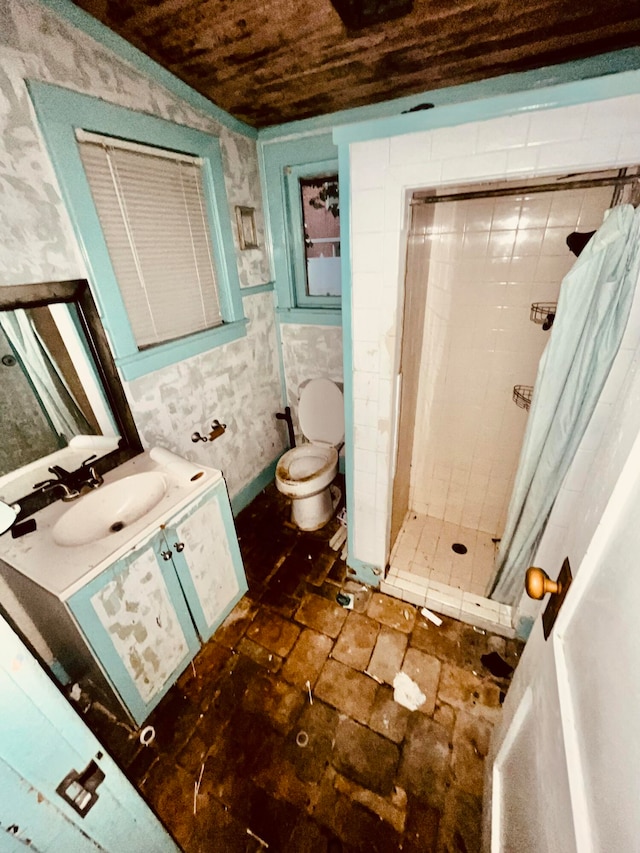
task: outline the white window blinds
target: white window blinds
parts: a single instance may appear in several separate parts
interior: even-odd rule
[[[77,131],[81,155],[114,270],[138,347],[143,348],[219,325],[223,322],[220,310],[202,179],[202,163],[196,158]]]

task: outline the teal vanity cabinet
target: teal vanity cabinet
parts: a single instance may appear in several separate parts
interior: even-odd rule
[[[171,557],[192,617],[202,642],[209,639],[247,589],[247,584],[225,486],[223,481],[182,513],[175,516],[164,529],[164,536],[167,547],[165,555],[171,551]]]
[[[130,716],[138,725],[144,721],[195,655],[202,641],[208,640],[247,589],[247,585],[224,480],[220,479],[214,486],[160,525],[160,529],[96,576],[67,599],[67,606],[106,678]]]

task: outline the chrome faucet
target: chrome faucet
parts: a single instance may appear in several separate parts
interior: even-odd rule
[[[83,462],[76,471],[70,472],[58,465],[54,465],[49,468],[49,472],[55,475],[56,479],[49,479],[33,485],[33,489],[40,489],[44,492],[52,490],[57,487],[62,490],[62,500],[66,502],[74,500],[100,486],[104,482],[101,474],[97,472],[96,467],[87,465],[96,458],[95,454]]]
[[[50,479],[33,485],[33,489],[39,489],[44,492],[50,491],[57,487],[62,488],[62,500],[66,502],[74,500],[80,497],[80,491],[72,488],[61,480]]]

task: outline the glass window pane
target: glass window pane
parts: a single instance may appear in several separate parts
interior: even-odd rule
[[[331,174],[299,179],[304,235],[306,278],[306,292],[308,296],[324,297],[341,295],[340,228],[338,180],[338,174]]]

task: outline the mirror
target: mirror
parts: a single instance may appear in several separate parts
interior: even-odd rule
[[[64,447],[77,435],[100,435],[108,431],[108,425],[104,431],[96,418],[52,310],[56,305],[0,312],[0,435],[0,477]]]
[[[65,469],[74,471],[90,456],[97,456],[96,466],[101,474],[141,451],[140,442],[96,308],[85,279],[66,282],[0,287],[0,499],[8,503],[21,503],[20,519],[57,498],[33,489],[34,482],[48,478],[48,468],[58,458],[50,456],[64,449]]]

